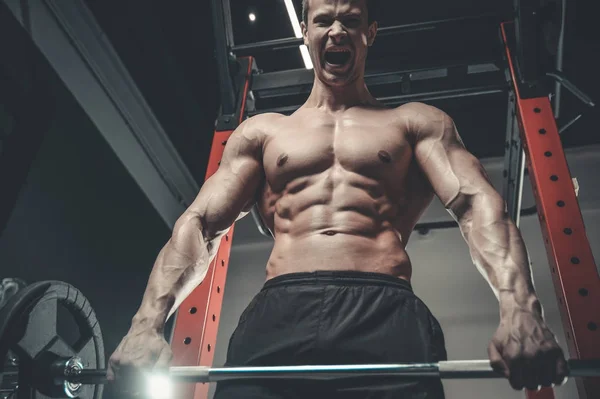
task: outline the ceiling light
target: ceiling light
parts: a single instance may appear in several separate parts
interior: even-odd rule
[[[292,0],[284,0],[288,14],[295,36],[295,37],[300,38],[302,37],[300,26],[294,6],[292,2]]]
[[[254,22],[256,19],[256,15],[253,13],[249,13],[249,16],[248,17],[251,22]]]
[[[301,45],[300,48],[300,50],[305,66],[306,69],[313,69],[313,65],[311,61],[311,60],[307,46],[303,45]]]
[[[284,0],[290,21],[296,38],[301,38],[303,37],[298,19],[292,0]],[[306,69],[313,69],[313,65],[311,61],[308,49],[304,44],[299,47],[304,64]]]

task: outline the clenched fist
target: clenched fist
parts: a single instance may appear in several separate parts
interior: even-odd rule
[[[140,329],[132,328],[124,338],[110,358],[108,365],[107,378],[110,381],[122,382],[122,390],[134,393],[138,391],[137,384],[131,384],[131,380],[136,380],[141,373],[145,371],[163,370],[168,368],[172,359],[172,350],[162,334],[156,330]]]
[[[507,378],[514,389],[519,390],[525,389],[534,390],[561,384],[565,381],[568,371],[567,364],[562,350],[558,344],[554,335],[544,322],[540,313],[518,309],[502,316],[500,324],[489,345],[488,352],[491,364],[494,370]]]

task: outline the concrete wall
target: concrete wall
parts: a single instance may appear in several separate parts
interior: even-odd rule
[[[413,284],[415,291],[428,305],[444,328],[448,351],[450,360],[487,358],[487,346],[498,324],[498,306],[494,295],[471,261],[467,247],[457,229],[433,231],[423,237],[416,233],[409,240],[408,251],[414,266]],[[272,245],[271,241],[257,237],[255,242],[237,244],[234,236],[230,265],[223,306],[214,365],[224,364],[227,343],[242,311],[264,283],[264,270]],[[569,150],[567,154],[572,176],[577,177],[580,185],[579,199],[589,238],[596,259],[600,259],[600,191],[597,187],[595,171],[600,168],[600,146]],[[522,218],[521,230],[530,253],[536,287],[544,307],[547,321],[556,333],[560,343],[565,342],[538,220],[536,215]],[[510,399],[525,398],[524,393],[513,391],[506,381],[499,380],[444,381],[447,399],[478,399],[483,398]],[[501,190],[503,159],[485,160],[484,165],[497,190]],[[421,221],[450,220],[448,214],[436,200]],[[571,399],[577,397],[574,381],[569,382],[556,390],[556,399]],[[523,207],[534,205],[529,181],[525,181]],[[246,232],[253,228],[251,218],[246,218],[237,224],[235,229]]]

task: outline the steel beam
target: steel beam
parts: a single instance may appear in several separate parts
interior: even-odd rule
[[[457,68],[464,68],[467,75],[495,72],[501,71],[494,63],[488,62],[484,63],[465,65],[453,65],[437,68],[425,68],[405,70],[391,70],[383,71],[367,70],[365,74],[365,82],[367,86],[400,83],[407,80],[413,81],[434,79],[448,77],[450,69]],[[259,93],[268,90],[272,90],[290,87],[305,86],[312,86],[314,79],[314,71],[305,69],[296,69],[292,70],[265,73],[254,76],[252,84],[252,92]]]
[[[410,102],[429,101],[447,99],[453,99],[502,93],[506,91],[506,86],[499,84],[494,85],[489,85],[455,89],[434,91],[401,95],[388,96],[384,97],[379,97],[378,100],[387,105],[391,106],[395,106]]]
[[[544,64],[542,51],[543,45],[543,39],[540,28],[541,24],[541,20],[539,15],[540,7],[540,0],[514,0],[516,15],[514,19],[514,28],[516,32],[516,36],[514,51],[518,60],[515,66],[516,78],[518,83],[526,83],[530,85],[535,85],[544,76],[543,69]]]
[[[497,25],[502,21],[507,19],[511,16],[492,14],[484,14],[482,15],[468,16],[416,23],[384,27],[378,29],[378,36],[382,36],[398,34],[402,34],[426,30],[433,30],[453,24],[461,24],[478,22]],[[236,54],[241,53],[248,54],[252,53],[253,55],[260,51],[266,51],[279,50],[296,47],[302,44],[302,38],[291,37],[285,38],[232,46],[232,51]]]
[[[226,115],[230,115],[234,113],[235,109],[235,93],[231,76],[229,64],[229,52],[227,44],[227,31],[222,0],[211,0],[211,5],[213,28],[215,40],[215,53],[220,91],[221,105],[221,114]]]
[[[557,50],[555,63],[555,67],[556,71],[561,72],[563,71],[564,57],[564,48],[565,36],[566,22],[567,4],[567,0],[560,0],[562,13],[561,13],[559,33],[557,45]],[[561,105],[562,87],[560,82],[555,82],[555,90],[553,100],[553,106],[554,116],[556,120],[560,117]]]
[[[415,93],[404,95],[398,95],[378,97],[377,100],[388,106],[395,106],[410,102],[421,101],[429,101],[447,99],[452,99],[502,93],[506,91],[505,85],[497,84],[498,85],[475,86],[477,87],[458,89],[433,91],[420,93]],[[250,116],[271,112],[285,114],[290,114],[298,109],[301,105],[292,105],[272,108],[258,109],[247,114]]]
[[[230,0],[222,0],[222,4],[224,23],[227,50],[231,49],[234,45],[234,38],[232,17]]]
[[[83,0],[65,2],[56,0],[29,0],[29,12],[32,28],[32,39],[100,132],[167,225],[171,227],[197,194],[198,186],[194,179],[113,48]],[[16,6],[17,0],[11,0],[7,3],[17,18],[21,21],[20,8]]]
[[[499,68],[492,62],[467,65],[453,65],[436,68],[429,68],[406,70],[368,70],[365,77],[365,82],[375,96],[383,103],[389,105],[396,105],[411,101],[421,101],[452,98],[499,93],[505,90],[507,86],[505,79]],[[267,112],[277,112],[286,114],[292,112],[300,106],[311,90],[314,79],[314,75],[312,71],[304,69],[258,74],[253,77],[252,92],[256,99],[256,110],[250,112],[251,115]],[[386,95],[385,86],[402,85],[401,94],[395,95]],[[288,97],[283,106],[280,105],[284,97]]]

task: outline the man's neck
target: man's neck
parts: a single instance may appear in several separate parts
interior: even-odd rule
[[[315,76],[313,87],[309,97],[303,106],[313,108],[320,108],[326,111],[336,112],[345,110],[358,105],[378,105],[377,101],[368,90],[362,77],[354,81],[342,86],[331,86],[324,83]]]

